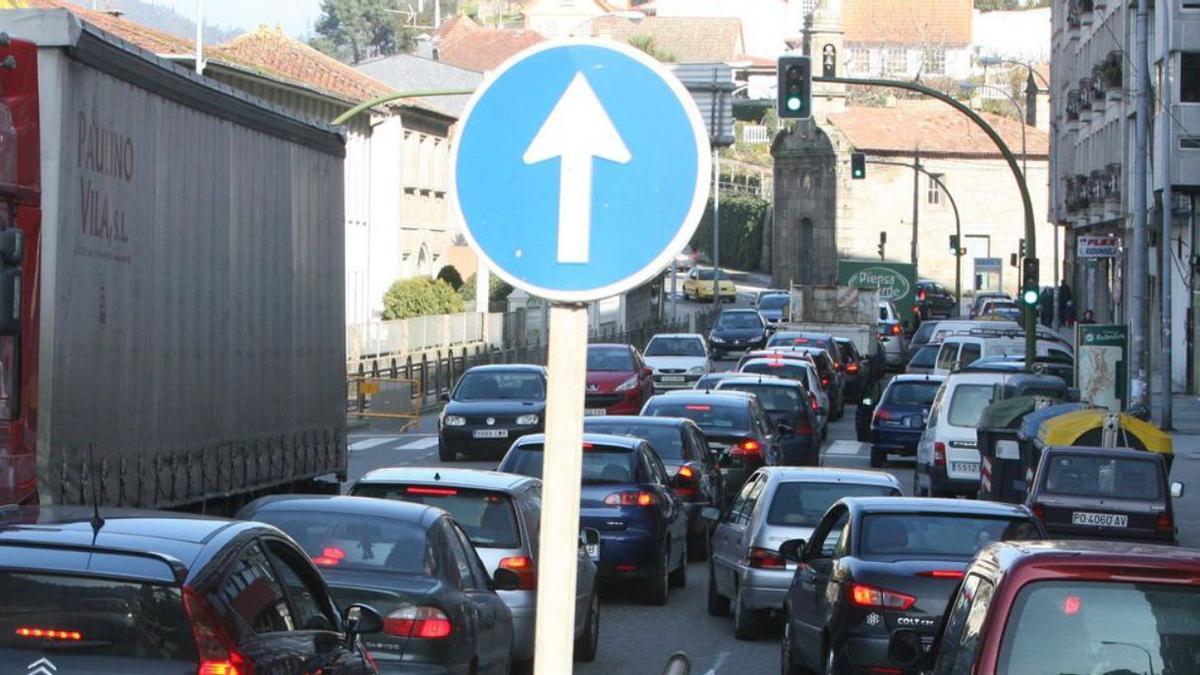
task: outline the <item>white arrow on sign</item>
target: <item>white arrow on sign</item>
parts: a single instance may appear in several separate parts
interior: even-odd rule
[[[552,110],[524,154],[523,161],[527,164],[535,164],[557,157],[561,158],[557,258],[558,263],[588,263],[591,220],[593,159],[598,158],[624,164],[633,158],[584,74],[580,71],[574,78]]]

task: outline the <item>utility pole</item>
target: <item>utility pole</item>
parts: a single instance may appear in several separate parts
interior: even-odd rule
[[[713,154],[713,254],[713,293],[714,303],[719,305],[721,301],[720,296],[720,260],[719,256],[720,248],[719,240],[720,232],[719,207],[720,202],[719,191],[720,184],[719,151],[715,145],[712,150]]]
[[[1147,341],[1148,272],[1147,268],[1148,256],[1146,222],[1147,198],[1147,160],[1149,117],[1148,90],[1150,86],[1148,44],[1148,2],[1139,2],[1136,9],[1135,28],[1135,55],[1136,61],[1134,86],[1136,94],[1136,119],[1133,176],[1134,184],[1133,205],[1133,244],[1130,265],[1131,282],[1130,287],[1131,297],[1129,317],[1131,335],[1130,366],[1131,377],[1128,408],[1136,412],[1148,410],[1147,369],[1148,346]]]
[[[919,147],[915,153],[913,180],[912,232],[911,247],[911,262],[915,267],[918,262],[918,242],[919,220],[919,178],[921,173],[920,152]]]
[[[203,0],[196,0],[196,20],[195,61],[194,67],[196,74],[202,75],[206,64],[204,59],[203,46],[203,29],[204,25],[203,4]]]
[[[1159,239],[1160,264],[1159,269],[1161,308],[1161,429],[1172,430],[1173,405],[1172,298],[1172,258],[1170,249],[1173,217],[1173,200],[1171,163],[1173,156],[1171,117],[1172,94],[1173,90],[1171,44],[1171,2],[1159,2],[1155,11],[1161,15],[1161,49],[1162,85],[1159,92],[1162,112],[1156,126],[1160,134],[1159,156],[1162,186],[1161,199],[1161,235]]]

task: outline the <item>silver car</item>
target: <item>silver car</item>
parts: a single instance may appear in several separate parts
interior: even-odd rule
[[[480,558],[491,574],[501,567],[515,571],[523,581],[519,590],[497,592],[512,612],[514,636],[513,657],[516,662],[532,660],[534,653],[538,543],[537,534],[540,529],[541,481],[535,478],[491,471],[462,469],[393,467],[370,471],[351,488],[351,495],[417,502],[442,508],[451,514],[471,540]],[[599,533],[593,530],[582,532],[578,555],[575,630],[575,659],[588,662],[594,660],[598,646],[599,604],[596,589],[596,565],[589,552],[598,553]]]
[[[810,539],[812,531],[830,506],[841,498],[857,496],[898,496],[902,494],[898,480],[889,473],[846,469],[783,467],[773,466],[759,469],[745,484],[738,495],[723,513],[714,508],[704,509],[704,515],[714,522],[708,584],[708,613],[715,616],[723,616],[733,612],[735,637],[741,640],[754,640],[761,634],[764,622],[772,614],[781,613],[797,564],[786,560],[779,553],[779,546],[790,539]]]

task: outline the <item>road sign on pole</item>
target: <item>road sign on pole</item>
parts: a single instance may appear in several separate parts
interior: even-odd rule
[[[489,76],[467,105],[453,156],[451,200],[469,244],[494,272],[513,286],[550,300],[550,344],[540,552],[537,608],[535,666],[537,675],[558,675],[572,670],[575,593],[577,557],[587,330],[586,302],[620,294],[659,274],[690,239],[704,212],[712,163],[707,130],[691,96],[670,71],[640,51],[614,42],[546,42],[516,55]]]

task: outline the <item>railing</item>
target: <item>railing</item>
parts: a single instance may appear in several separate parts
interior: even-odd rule
[[[742,135],[741,142],[750,144],[769,144],[771,139],[768,127],[761,125],[742,125]]]
[[[425,316],[393,321],[378,322],[348,326],[346,338],[347,360],[352,363],[367,359],[414,353],[434,349],[444,349],[481,342],[485,335],[485,316],[478,313],[463,313],[459,314]]]

